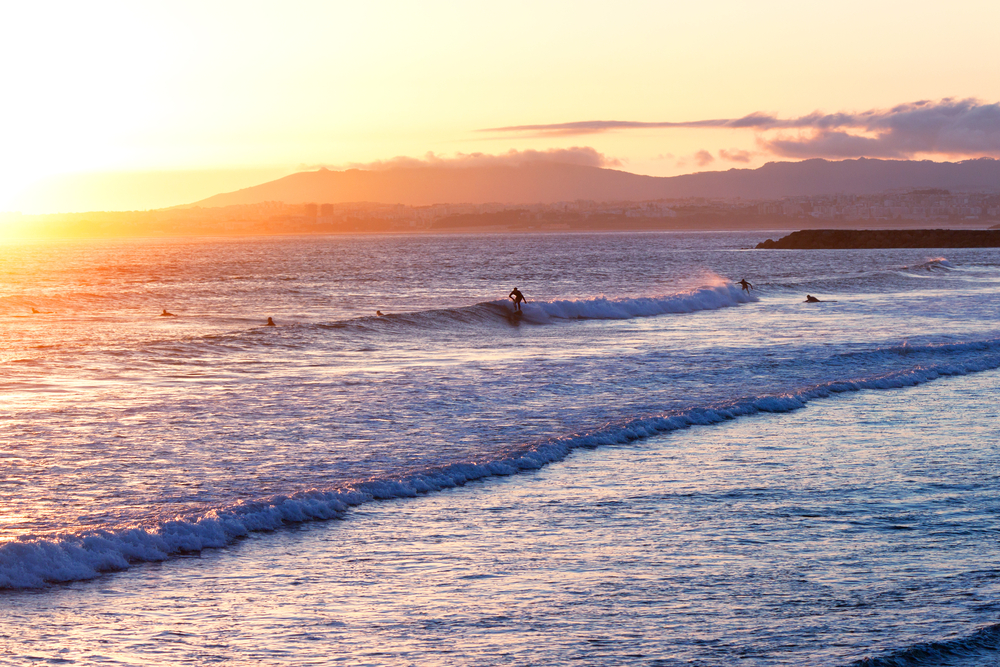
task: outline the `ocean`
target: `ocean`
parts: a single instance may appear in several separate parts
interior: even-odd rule
[[[0,664],[201,665],[1000,665],[1000,249],[761,251],[753,245],[779,232],[367,236],[104,240],[6,244],[0,267]],[[528,299],[518,317],[506,295],[516,285]]]

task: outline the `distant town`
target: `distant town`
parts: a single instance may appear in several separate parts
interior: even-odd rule
[[[952,192],[938,188],[885,192],[877,195],[841,195],[789,197],[778,200],[720,200],[700,198],[647,201],[600,202],[584,200],[531,205],[483,204],[439,204],[427,206],[390,205],[373,203],[323,203],[289,204],[273,202],[212,208],[187,207],[142,211],[37,215],[3,214],[7,235],[86,237],[320,234],[355,233],[405,233],[662,230],[792,229],[826,227],[939,227],[986,228],[1000,224],[1000,193]]]

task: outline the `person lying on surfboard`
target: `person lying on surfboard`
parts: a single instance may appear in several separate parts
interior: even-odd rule
[[[516,311],[520,311],[521,307],[520,305],[522,301],[526,303],[526,299],[516,286],[509,294],[509,298],[514,300],[515,308]]]

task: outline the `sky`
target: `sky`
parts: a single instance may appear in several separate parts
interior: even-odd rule
[[[656,176],[735,168],[753,168],[773,160],[868,157],[951,160],[1000,155],[1000,59],[995,55],[1000,2],[858,2],[710,1],[523,2],[251,1],[39,2],[5,4],[0,56],[0,211],[45,212],[148,209],[182,204],[319,166],[376,168],[394,164],[474,163],[481,158],[515,160],[538,154],[581,155],[591,164]]]

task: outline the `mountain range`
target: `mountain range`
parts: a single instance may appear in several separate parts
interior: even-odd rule
[[[281,201],[287,204],[366,202],[417,206],[441,203],[488,203],[527,204],[577,200],[612,201],[636,201],[698,197],[711,198],[778,199],[790,196],[813,196],[838,193],[872,194],[899,189],[935,188],[956,191],[1000,192],[1000,160],[985,158],[953,162],[860,159],[837,161],[814,159],[797,162],[772,162],[755,169],[734,169],[667,177],[644,176],[613,169],[538,161],[518,165],[397,167],[373,170],[350,169],[341,171],[324,169],[296,173],[270,182],[200,200],[190,206],[213,207],[252,204],[267,201]]]

